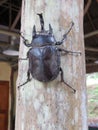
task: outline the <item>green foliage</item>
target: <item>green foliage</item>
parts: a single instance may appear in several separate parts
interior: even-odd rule
[[[91,118],[97,118],[98,116],[98,84],[94,84],[94,81],[92,84],[94,85],[91,85],[87,86],[88,101],[88,117]],[[98,73],[94,73],[96,74],[88,75],[87,76],[87,80],[90,79],[88,80],[92,79],[90,80],[95,79],[93,80],[98,81]]]

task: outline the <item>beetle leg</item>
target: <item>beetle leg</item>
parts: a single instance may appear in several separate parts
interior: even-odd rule
[[[70,27],[68,30],[63,36],[62,40],[55,43],[57,44],[54,45],[59,45],[63,44],[63,43],[67,36],[70,32],[74,24],[72,21]]]
[[[62,82],[68,86],[68,87],[72,89],[75,94],[76,90],[70,86],[70,85],[65,82],[63,76],[63,72],[62,68],[60,68],[61,74],[61,82]]]
[[[31,45],[27,39],[25,39],[25,38],[20,32],[20,35],[22,38],[25,45],[25,46],[30,47],[32,46],[32,42]]]
[[[26,84],[30,81],[31,81],[30,76],[30,72],[28,68],[27,77],[27,81],[22,84],[18,86],[18,89],[22,86]]]
[[[79,51],[75,52],[67,50],[61,48],[57,49],[61,52],[64,52],[64,54],[69,54],[74,55],[72,54],[79,55],[82,53]]]
[[[64,34],[62,39],[61,41],[62,43],[70,32],[74,24],[72,21],[69,29],[65,34]]]
[[[21,33],[20,35],[23,39],[25,45],[28,43],[30,42],[26,39],[24,37]]]
[[[29,57],[25,58],[20,58],[17,60],[27,60],[28,58]]]
[[[29,53],[30,49],[27,53],[27,57],[25,58],[18,58],[18,60],[27,60],[29,57]]]

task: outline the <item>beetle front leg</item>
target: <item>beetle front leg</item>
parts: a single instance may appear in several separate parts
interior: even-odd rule
[[[30,47],[32,46],[32,43],[31,45],[27,39],[25,39],[25,37],[20,33],[21,38],[22,36],[23,42],[25,45],[25,46]]]
[[[61,82],[62,82],[67,85],[70,89],[72,89],[75,94],[76,90],[70,86],[70,85],[65,82],[63,76],[63,72],[62,68],[60,68],[61,76]]]
[[[64,52],[64,54],[69,54],[73,55],[73,54],[77,55],[81,55],[81,52],[78,51],[76,52],[71,51],[60,48],[58,49],[60,52]]]
[[[54,45],[59,45],[63,44],[63,43],[67,36],[70,32],[74,24],[72,21],[71,24],[68,30],[63,36],[62,40],[55,43],[57,44]]]

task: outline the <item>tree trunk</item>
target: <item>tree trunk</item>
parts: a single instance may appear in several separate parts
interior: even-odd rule
[[[75,56],[77,55],[61,55],[61,66],[63,70],[64,74],[64,80],[71,86],[76,90],[75,95],[70,88],[60,81],[60,75],[54,80],[50,82],[46,83],[40,82],[32,78],[32,80],[25,85],[18,89],[17,88],[17,93],[16,116],[16,123],[15,130],[87,130],[86,99],[85,75],[85,58],[84,51],[83,28],[83,0],[27,0],[23,0],[22,5],[22,15],[21,24],[22,22],[21,30],[22,34],[31,42],[33,25],[36,25],[38,32],[40,29],[40,24],[38,15],[35,14],[39,13],[43,13],[45,24],[45,29],[48,30],[49,22],[52,26],[54,35],[57,41],[61,40],[63,35],[68,29],[72,20],[75,24],[61,47],[64,49],[74,51],[80,51],[82,55]],[[19,60],[19,70],[18,75],[17,86],[25,82],[27,78],[28,60]],[[21,37],[20,48],[20,53],[19,58],[25,58],[29,49],[23,44],[23,40]]]

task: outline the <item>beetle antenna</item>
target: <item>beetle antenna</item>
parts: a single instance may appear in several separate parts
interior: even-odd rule
[[[41,27],[41,31],[44,31],[44,21],[42,13],[40,14],[36,14],[39,15]]]

